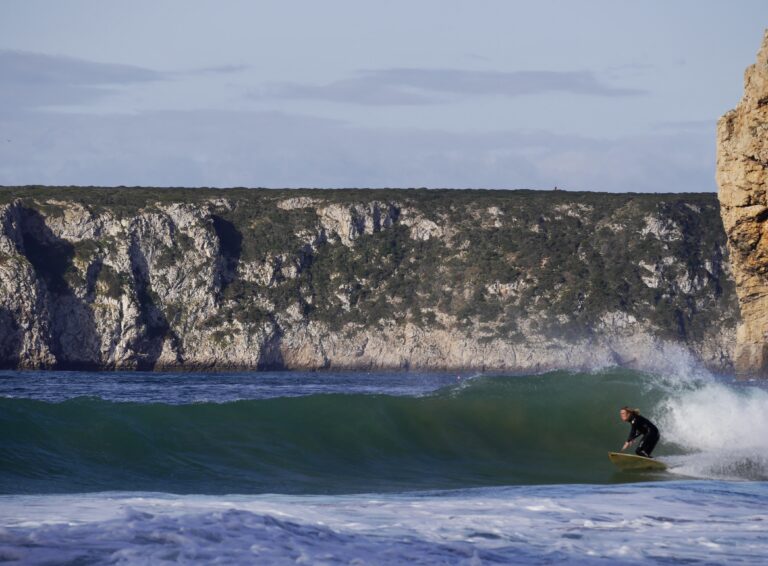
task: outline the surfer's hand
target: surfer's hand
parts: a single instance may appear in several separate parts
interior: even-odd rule
[[[621,450],[625,450],[630,446],[630,442],[625,442]]]

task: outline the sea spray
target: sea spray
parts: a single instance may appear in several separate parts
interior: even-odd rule
[[[729,384],[713,381],[701,384],[695,389],[685,389],[672,392],[660,405],[658,411],[661,416],[660,423],[667,441],[679,446],[686,454],[676,461],[675,472],[698,477],[732,479],[768,480],[768,439],[764,433],[768,428],[768,391],[757,384]]]

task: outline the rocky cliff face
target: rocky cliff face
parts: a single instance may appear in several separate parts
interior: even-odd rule
[[[610,364],[648,367],[687,351],[711,367],[729,368],[737,310],[715,195],[628,195],[526,191],[102,189],[94,188],[0,188],[0,364],[6,367],[119,368],[151,369],[172,368],[471,368],[526,371],[559,368],[592,368]]]
[[[746,70],[744,95],[737,107],[723,116],[718,124],[717,176],[723,223],[726,231],[742,321],[738,328],[734,363],[738,374],[768,376],[768,238],[764,237],[768,231],[768,198],[765,193],[768,188],[768,30],[755,63]]]

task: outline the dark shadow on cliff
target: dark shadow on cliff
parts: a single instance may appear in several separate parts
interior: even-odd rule
[[[132,274],[139,310],[139,324],[144,327],[144,332],[133,346],[137,359],[137,370],[150,371],[155,368],[162,352],[165,339],[169,338],[177,357],[177,362],[181,363],[180,354],[180,340],[171,327],[165,315],[156,303],[156,296],[151,288],[150,271],[146,258],[137,240],[133,239],[130,244],[129,253]]]
[[[284,333],[274,315],[270,314],[269,318],[272,324],[273,331],[271,335],[266,338],[262,346],[257,366],[257,370],[262,371],[286,370],[285,364],[281,350],[281,345]]]
[[[98,257],[89,265],[86,274],[86,301],[92,304],[96,297],[96,283],[104,265],[103,258]]]
[[[220,245],[220,255],[219,266],[220,288],[217,299],[220,299],[230,284],[235,279],[242,252],[242,243],[243,239],[242,235],[232,223],[217,215],[212,215],[211,217],[214,230],[218,238]]]
[[[15,319],[12,312],[3,306],[0,310],[0,368],[6,369],[11,368],[17,368],[20,360],[21,351],[23,344],[23,337],[22,330]]]
[[[77,295],[68,281],[68,276],[77,277],[73,262],[76,253],[73,244],[55,235],[45,223],[45,219],[37,210],[23,207],[20,211],[21,239],[19,250],[30,262],[38,279],[45,286],[43,312],[48,314],[50,333],[46,341],[56,360],[56,369],[84,369],[100,367],[99,338],[96,329],[93,313],[86,298],[82,298]]]

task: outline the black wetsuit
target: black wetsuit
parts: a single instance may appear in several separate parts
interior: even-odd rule
[[[642,435],[643,437],[638,447],[635,452],[638,456],[651,457],[652,452],[660,437],[658,429],[651,421],[640,415],[635,415],[629,421],[632,427],[628,437],[627,442],[631,442],[638,437]]]

